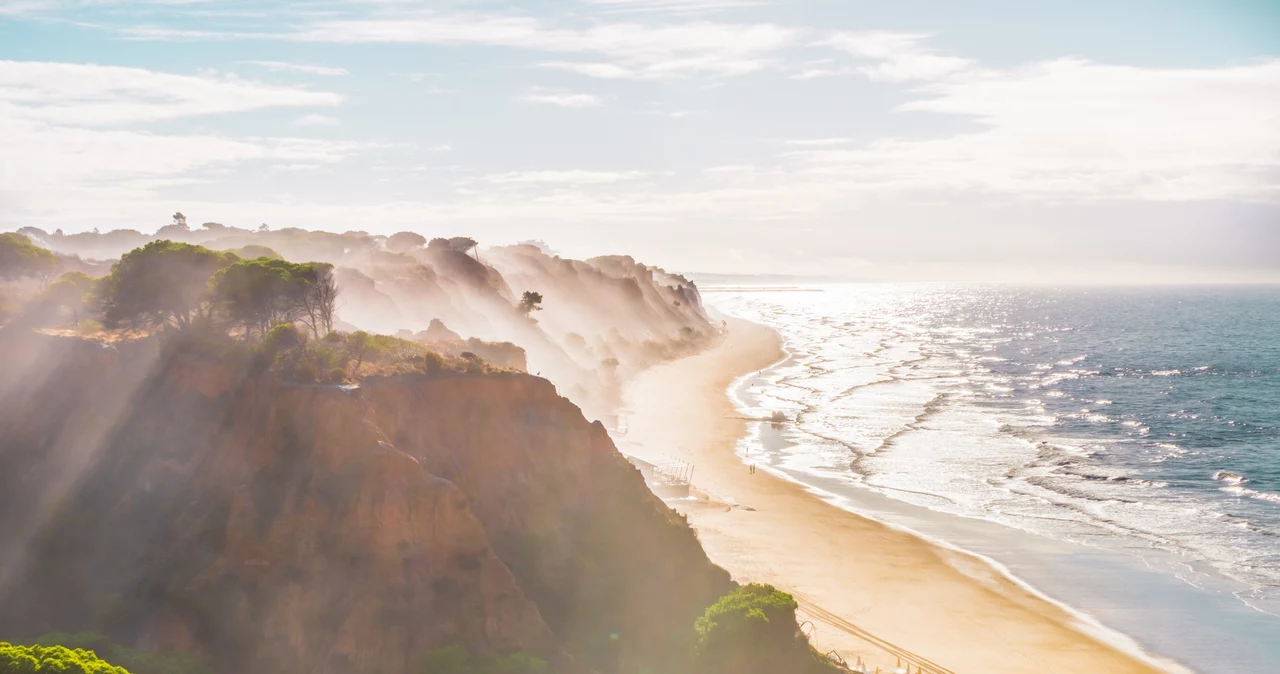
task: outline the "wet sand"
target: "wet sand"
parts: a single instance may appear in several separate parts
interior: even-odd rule
[[[820,651],[835,651],[851,663],[860,657],[872,667],[893,667],[897,658],[857,633],[861,628],[896,647],[957,673],[1012,674],[1039,672],[1141,673],[1161,670],[1084,631],[1074,615],[1025,589],[976,556],[956,552],[829,504],[803,487],[759,469],[753,473],[734,450],[753,422],[739,418],[726,392],[734,379],[777,362],[783,356],[776,333],[764,327],[730,318],[727,338],[711,350],[643,372],[626,390],[630,411],[627,435],[618,438],[622,451],[659,463],[672,458],[694,465],[693,487],[710,498],[672,503],[689,516],[710,558],[741,581],[767,582],[794,594],[801,603],[801,617]]]

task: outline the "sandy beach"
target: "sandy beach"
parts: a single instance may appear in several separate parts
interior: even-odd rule
[[[762,326],[730,319],[728,336],[719,345],[700,354],[648,370],[628,386],[629,430],[619,443],[623,450],[649,460],[677,459],[694,465],[693,486],[710,499],[676,505],[689,516],[709,556],[738,579],[770,583],[796,595],[816,646],[824,652],[834,650],[851,663],[860,657],[873,667],[893,667],[897,657],[858,634],[858,628],[939,666],[936,671],[998,673],[1057,672],[1131,673],[1160,671],[1141,659],[1081,630],[1075,616],[1018,585],[979,558],[957,552],[828,504],[799,485],[757,469],[753,474],[734,451],[752,422],[739,418],[725,391],[735,379],[780,360],[782,353],[776,334]]]

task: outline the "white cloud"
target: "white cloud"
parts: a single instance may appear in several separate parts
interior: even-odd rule
[[[772,64],[776,52],[795,43],[800,31],[771,24],[732,24],[701,22],[675,24],[603,23],[580,29],[556,28],[534,18],[485,14],[408,13],[392,18],[320,21],[281,37],[304,41],[344,43],[403,43],[504,46],[553,53],[598,55],[607,59],[574,64],[554,61],[550,66],[571,69],[590,76],[652,78],[705,74],[723,76],[741,75],[761,70]],[[157,30],[132,34],[153,39],[196,37],[188,33]],[[212,34],[204,37],[240,38],[265,36]]]
[[[8,115],[47,123],[98,126],[151,122],[183,117],[245,111],[270,107],[301,106],[337,106],[344,99],[338,94],[260,83],[229,76],[208,75],[202,76],[178,75],[135,68],[86,64],[18,61],[0,61],[0,106],[8,106]]]
[[[259,66],[275,72],[291,72],[327,76],[344,76],[350,74],[345,68],[339,68],[304,64],[276,61],[243,61],[244,64]]]
[[[392,5],[374,18],[321,20],[302,25],[294,32],[227,32],[136,26],[121,30],[130,39],[179,41],[198,40],[284,40],[349,44],[370,43],[398,43],[508,47],[549,53],[592,55],[593,59],[581,62],[551,61],[546,66],[576,71],[587,76],[613,78],[663,78],[701,75],[736,76],[760,71],[776,64],[779,51],[794,45],[803,31],[767,23],[739,24],[702,21],[661,24],[630,22],[599,23],[583,28],[560,27],[534,17],[497,14],[417,11]],[[667,9],[675,5],[710,7],[722,3],[666,0]],[[628,1],[624,4],[636,8],[643,5],[661,9],[664,3]]]
[[[1221,199],[1250,200],[1280,198],[1280,59],[1218,69],[1165,69],[1116,66],[1068,58],[1006,71],[967,71],[923,86],[924,98],[901,106],[900,110],[967,116],[979,126],[973,131],[932,139],[885,138],[857,148],[798,151],[786,154],[807,180],[832,181],[859,190],[932,189],[1005,193],[1022,197],[1188,200]]]
[[[493,184],[546,184],[577,185],[608,184],[634,180],[646,177],[647,173],[636,171],[613,172],[609,171],[594,171],[576,169],[572,170],[548,170],[500,173],[481,176],[478,181]]]
[[[8,217],[61,209],[113,208],[131,200],[153,200],[157,192],[201,180],[196,173],[249,161],[277,161],[312,164],[334,163],[359,150],[359,144],[291,138],[227,137],[210,133],[167,135],[123,129],[101,128],[225,112],[306,105],[335,105],[342,100],[338,95],[214,76],[182,76],[132,68],[76,64],[0,61],[0,145],[8,161],[0,162],[0,200]]]
[[[585,93],[578,93],[535,87],[519,98],[520,101],[533,104],[548,105],[566,108],[579,108],[598,107],[603,105],[603,99],[597,95]]]
[[[341,122],[337,117],[313,113],[299,117],[291,122],[292,125],[302,127],[334,127],[339,126]]]
[[[741,183],[753,181],[761,177],[768,172],[755,165],[745,164],[738,165],[724,165],[707,168],[702,170],[702,175],[711,181],[729,183]]]
[[[162,135],[132,131],[55,127],[26,120],[9,118],[0,115],[0,142],[7,156],[18,160],[0,162],[0,191],[10,208],[25,206],[34,209],[62,206],[77,195],[96,194],[104,206],[137,196],[139,181],[184,176],[200,169],[253,160],[288,160],[301,163],[329,163],[338,161],[357,150],[358,144],[283,138],[229,138],[212,135]]]
[[[939,54],[924,44],[929,35],[883,31],[869,31],[852,33],[838,33],[816,44],[834,48],[863,59],[874,61],[874,65],[864,65],[851,69],[874,80],[898,82],[921,80],[935,80],[971,67],[971,61],[962,58]],[[798,77],[803,79],[852,72],[846,68],[818,68],[804,71]]]
[[[540,67],[564,70],[592,77],[607,79],[632,78],[637,76],[637,72],[613,63],[589,62],[560,62],[552,62],[540,63]]]
[[[36,13],[54,8],[55,4],[50,0],[6,0],[0,4],[0,16],[20,16],[25,14]]]

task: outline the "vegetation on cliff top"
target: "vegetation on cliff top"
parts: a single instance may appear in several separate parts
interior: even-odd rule
[[[0,238],[0,278],[11,280],[31,276],[43,276],[52,273],[56,265],[56,258],[53,253],[36,245],[26,235],[18,233],[1,233]]]
[[[209,279],[214,273],[238,260],[236,256],[189,244],[163,240],[149,243],[124,255],[102,282],[98,293],[106,323],[112,325],[127,322],[131,324],[171,325],[186,330],[196,318],[210,319],[212,307],[208,294]]]

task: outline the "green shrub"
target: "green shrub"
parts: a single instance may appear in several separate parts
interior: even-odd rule
[[[115,644],[103,635],[94,633],[49,633],[34,640],[35,645],[49,648],[61,647],[99,654],[108,661],[117,665],[117,669],[102,670],[103,674],[211,674],[211,669],[199,660],[187,654],[175,651],[161,652],[150,652],[133,650]],[[0,673],[7,674],[11,671],[0,665]],[[12,671],[26,673],[21,669]]]
[[[128,670],[99,659],[94,652],[80,649],[70,649],[63,646],[22,646],[0,641],[0,674],[131,674]]]
[[[798,628],[795,614],[797,603],[793,597],[769,585],[750,584],[727,594],[706,610],[703,616],[696,621],[698,671],[707,674],[772,674],[783,671],[801,674],[836,671],[834,665],[814,651]]]

